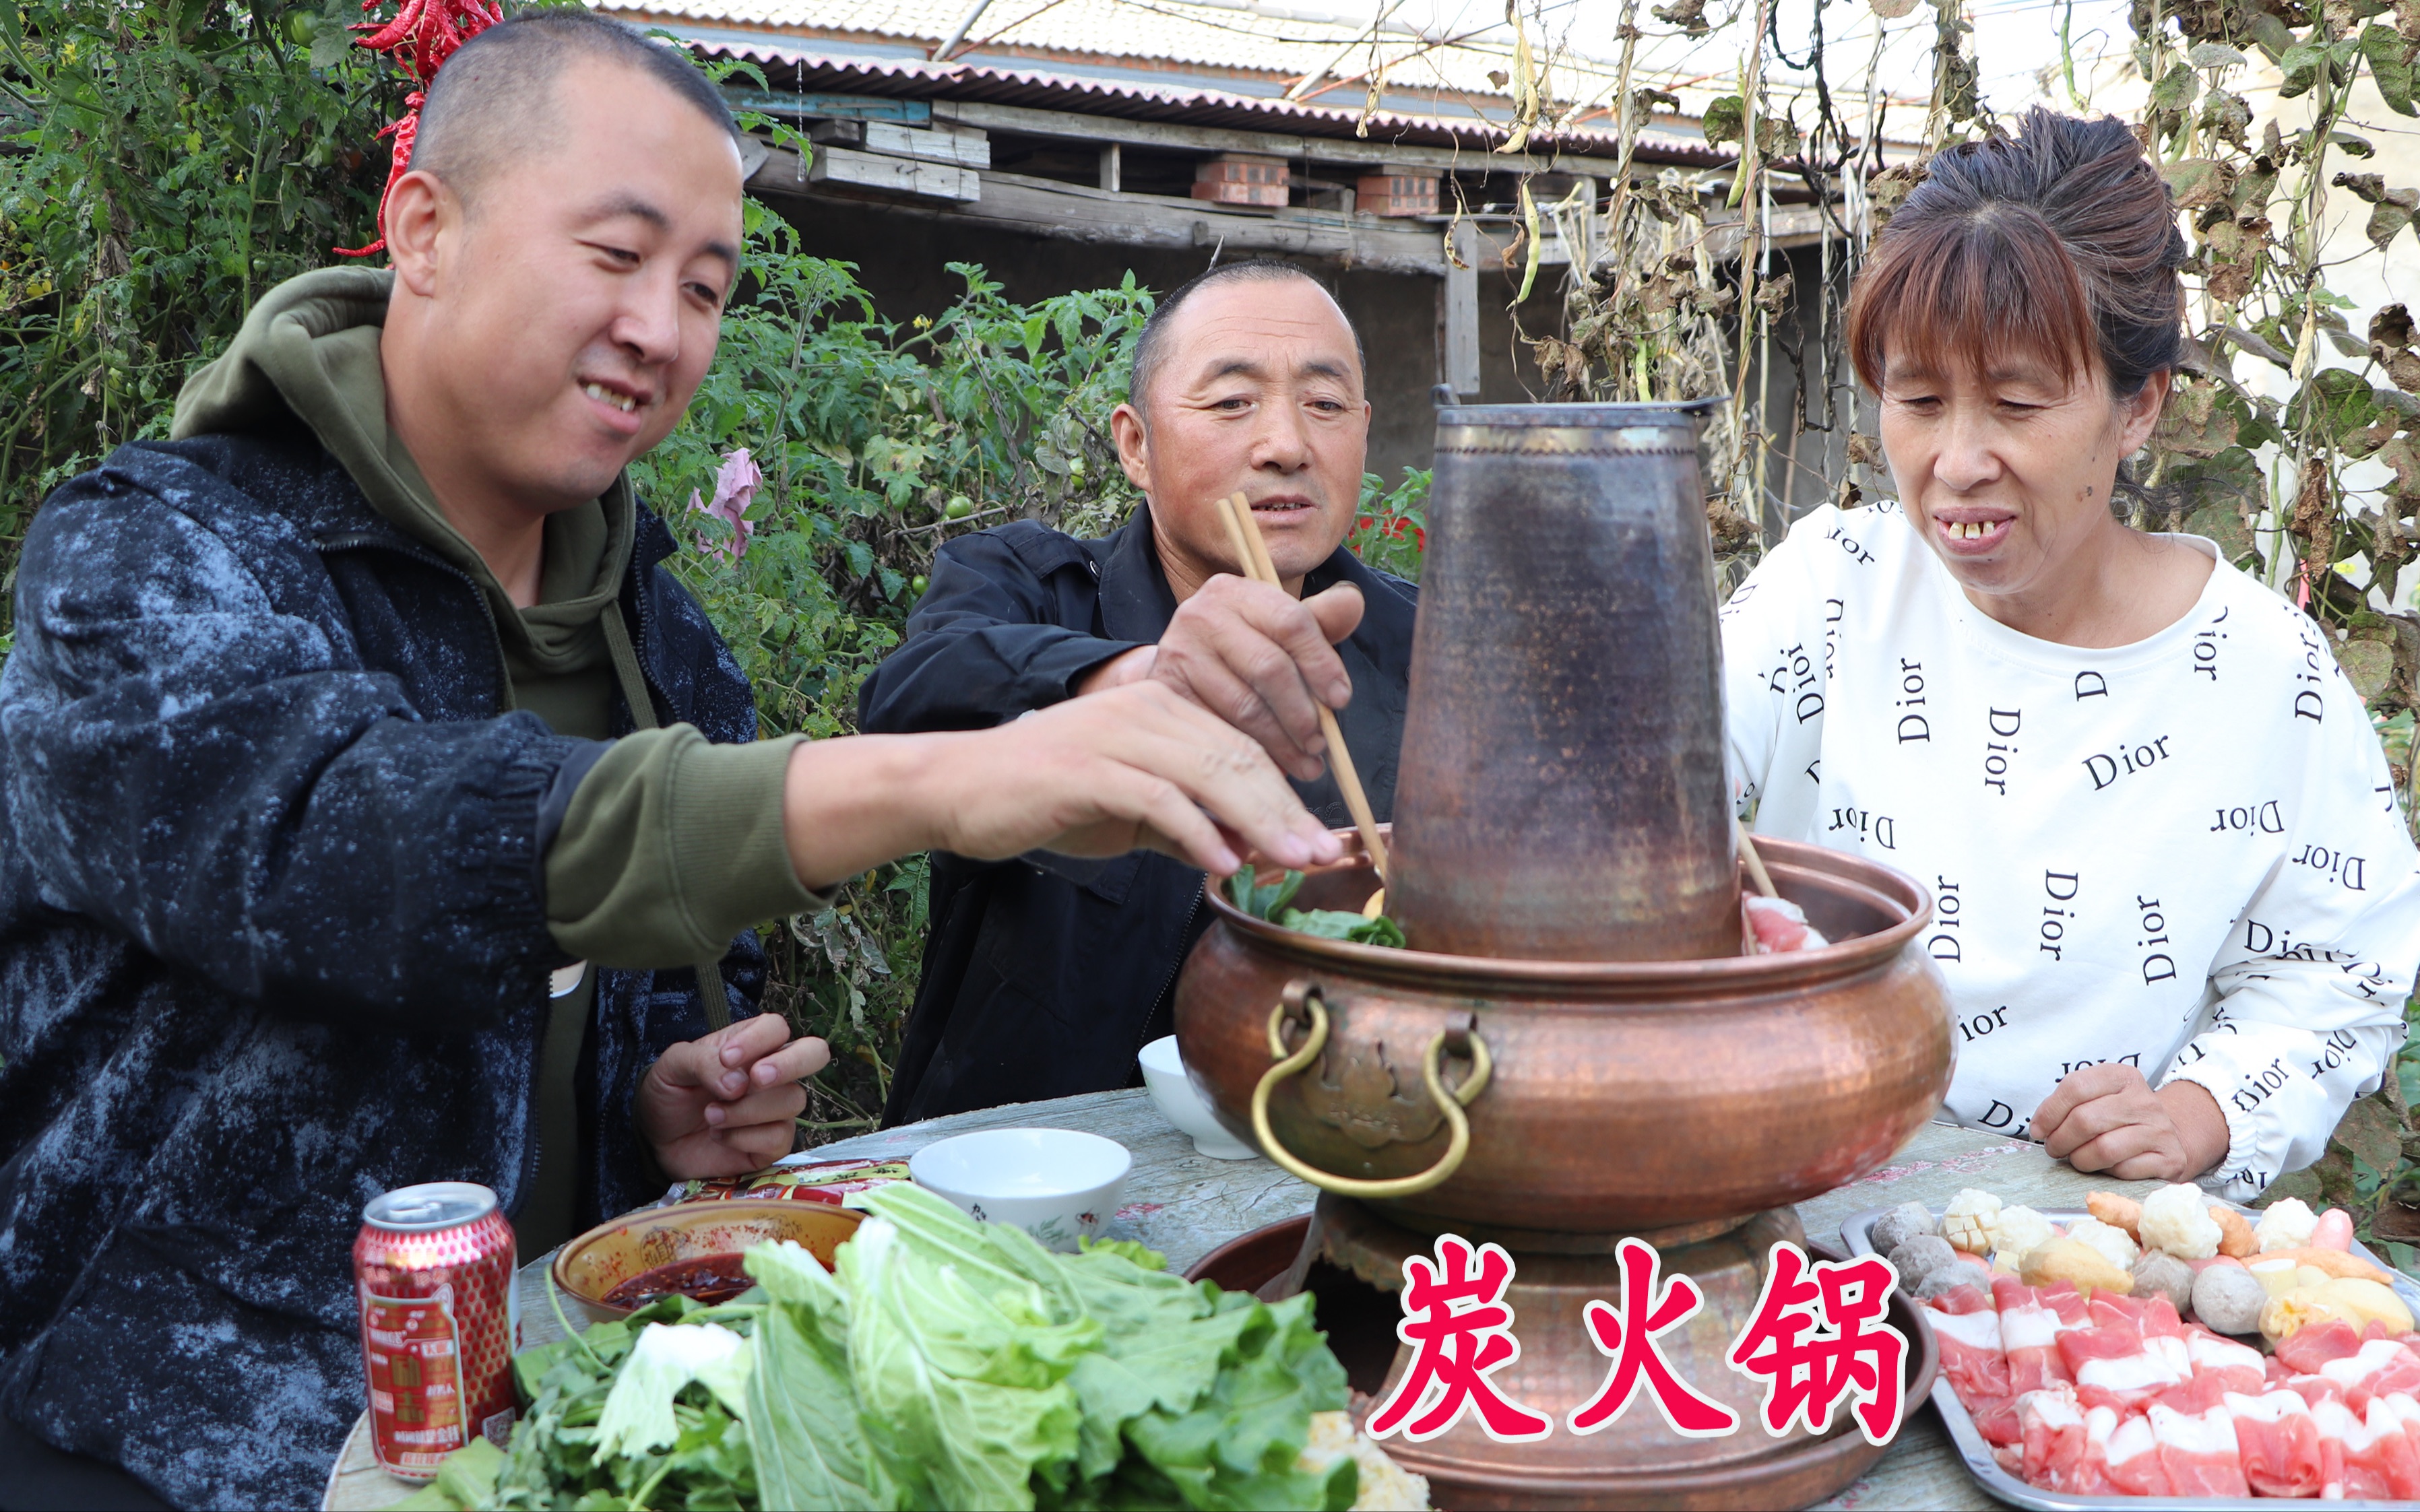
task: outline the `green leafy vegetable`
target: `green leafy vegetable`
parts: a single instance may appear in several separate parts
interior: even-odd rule
[[[689,1327],[647,1326],[642,1334],[605,1399],[597,1427],[593,1458],[599,1463],[621,1455],[671,1447],[681,1435],[674,1402],[679,1392],[693,1382],[704,1386],[732,1414],[744,1417],[746,1382],[752,1359],[747,1340],[716,1323]]]
[[[1369,916],[1342,910],[1286,910],[1278,922],[1283,927],[1320,937],[1401,949],[1405,947],[1405,938],[1400,927],[1387,915]]]
[[[496,1503],[498,1476],[506,1463],[504,1454],[483,1436],[445,1458],[434,1482],[394,1505],[396,1512],[451,1512],[454,1508],[489,1506]]]
[[[1238,909],[1255,918],[1271,919],[1274,912],[1290,902],[1302,884],[1305,875],[1297,871],[1287,870],[1277,884],[1262,885],[1258,883],[1256,871],[1248,867],[1231,876],[1228,885],[1231,899]]]
[[[1374,917],[1341,910],[1300,910],[1285,907],[1302,885],[1304,873],[1288,870],[1278,884],[1259,885],[1256,873],[1247,868],[1228,879],[1230,900],[1245,914],[1318,937],[1401,949],[1406,944],[1402,929],[1383,913]]]
[[[1101,1250],[1121,1256],[1138,1267],[1153,1271],[1166,1271],[1166,1257],[1136,1240],[1105,1240],[1078,1237],[1078,1249],[1083,1252]]]
[[[1021,1277],[1007,1280],[990,1268],[970,1272],[953,1263],[950,1250],[922,1250],[897,1224],[869,1223],[838,1254],[840,1275],[852,1295],[849,1360],[865,1437],[876,1459],[904,1492],[907,1504],[922,1507],[1032,1508],[1034,1473],[1075,1458],[1081,1417],[1075,1393],[1064,1381],[1081,1353],[1099,1345],[1101,1325],[1088,1318],[1059,1318],[1043,1288]]]
[[[1312,1414],[1344,1406],[1345,1376],[1314,1325],[1310,1296],[1273,1305],[1167,1273],[1164,1257],[1133,1242],[1094,1242],[1072,1257],[1047,1252],[1014,1226],[977,1224],[946,1201],[903,1182],[859,1197],[871,1217],[838,1253],[835,1274],[793,1243],[760,1244],[745,1257],[755,1288],[737,1302],[706,1308],[679,1297],[516,1358],[514,1371],[527,1408],[506,1455],[483,1444],[449,1457],[438,1483],[413,1498],[415,1508],[697,1509],[989,1508],[1345,1508],[1359,1478],[1350,1457],[1305,1469]]]

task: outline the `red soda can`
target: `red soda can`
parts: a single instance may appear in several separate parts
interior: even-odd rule
[[[515,1237],[492,1190],[471,1182],[437,1182],[395,1189],[367,1203],[353,1254],[375,1454],[381,1468],[401,1479],[432,1480],[444,1455],[468,1443],[475,1432],[504,1447],[517,1412],[510,1365],[509,1301],[515,1271]]]

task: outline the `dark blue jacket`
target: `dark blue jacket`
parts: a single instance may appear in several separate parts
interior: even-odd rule
[[[886,1123],[1135,1085],[1139,1048],[1171,1030],[1172,989],[1182,963],[1209,922],[1201,902],[1202,872],[1167,856],[1140,851],[1109,860],[1081,860],[1043,852],[995,864],[936,852],[932,863],[930,930],[919,995],[907,1027],[885,1113]],[[861,687],[861,724],[870,733],[987,728],[1067,698],[1075,679],[1115,656],[1162,638],[1177,607],[1159,563],[1147,509],[1109,538],[1084,541],[1027,522],[960,537],[943,547],[903,643]],[[1339,648],[1355,690],[1339,722],[1378,820],[1390,815],[1407,689],[1416,590],[1408,581],[1371,570],[1342,548],[1306,578],[1305,594],[1351,581],[1366,600],[1362,623]],[[1334,828],[1352,824],[1331,777],[1294,785],[1308,808]]]
[[[400,1184],[457,1179],[492,1186],[510,1212],[536,1167],[535,1079],[551,970],[569,962],[550,937],[543,908],[541,812],[558,772],[596,745],[553,735],[535,715],[502,712],[506,675],[487,604],[472,580],[385,523],[316,440],[301,432],[126,446],[51,496],[28,532],[16,587],[16,641],[0,684],[0,1411],[60,1447],[119,1463],[179,1505],[316,1506],[331,1462],[365,1399],[349,1254],[365,1199]],[[584,1224],[661,1190],[630,1119],[633,1089],[656,1054],[706,1029],[693,971],[603,971],[579,1081],[583,1126],[595,1132],[581,1173]],[[719,742],[754,738],[747,683],[700,608],[660,563],[675,548],[661,523],[643,509],[622,604],[662,721],[689,721]],[[761,952],[743,935],[722,969],[745,999],[761,991]]]

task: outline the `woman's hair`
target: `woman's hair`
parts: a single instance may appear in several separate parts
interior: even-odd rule
[[[2182,354],[2183,291],[2177,270],[2187,255],[2169,190],[2128,126],[2114,117],[2082,120],[2035,107],[2023,117],[2018,134],[1960,145],[1937,155],[1882,232],[1851,299],[1846,340],[1858,376],[1878,394],[1889,354],[1936,374],[1984,366],[1986,353],[2020,352],[2048,363],[2071,381],[2097,353],[2115,399],[2134,395],[2152,371],[2177,368]]]

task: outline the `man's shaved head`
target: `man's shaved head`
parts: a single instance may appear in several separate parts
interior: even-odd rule
[[[442,67],[423,106],[410,166],[432,173],[469,206],[492,172],[509,159],[542,150],[559,139],[561,128],[553,89],[566,66],[581,60],[615,64],[635,70],[692,106],[737,141],[739,132],[726,102],[686,55],[616,21],[583,8],[524,9],[473,38]]]
[[[1251,258],[1216,266],[1176,288],[1156,305],[1136,343],[1129,383],[1129,396],[1138,410],[1148,412],[1148,391],[1165,359],[1167,332],[1182,307],[1198,293],[1236,283],[1298,280],[1327,295],[1331,305],[1336,302],[1325,285],[1304,269],[1272,258]],[[1353,336],[1357,360],[1364,357],[1360,338],[1349,316],[1336,304],[1337,314]]]

